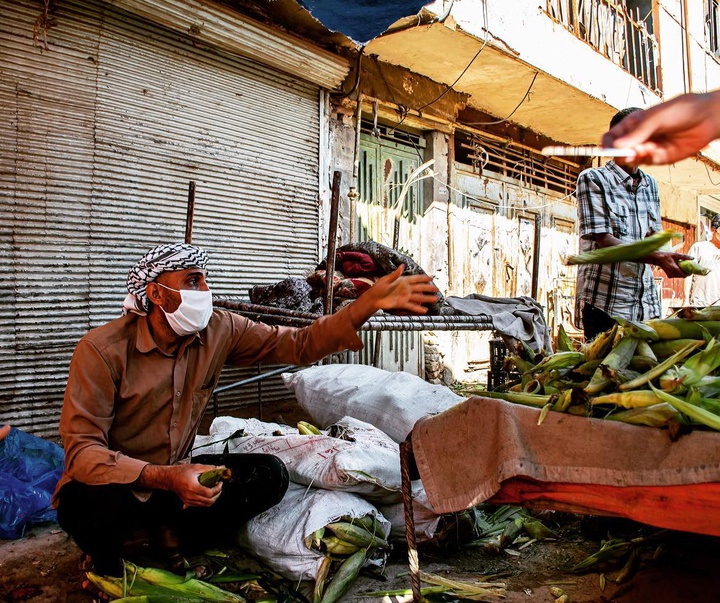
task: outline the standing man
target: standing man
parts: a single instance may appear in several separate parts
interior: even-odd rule
[[[585,170],[579,175],[576,192],[579,218],[580,252],[636,241],[662,230],[657,182],[651,176],[618,158],[601,167]],[[687,274],[677,265],[678,261],[690,256],[666,251],[656,251],[635,262],[624,262],[613,264],[590,264],[578,266],[575,322],[578,328],[582,328],[587,342],[613,326],[615,317],[638,321],[659,317],[661,312],[660,300],[649,263],[661,267],[669,278],[683,278]],[[609,123],[611,128],[639,109],[629,108],[618,112]]]
[[[709,275],[693,275],[685,281],[685,295],[684,306],[703,307],[717,305],[720,301],[720,231],[720,214],[716,214],[711,220],[711,239],[707,241],[699,241],[693,244],[688,252],[699,265],[710,270]]]
[[[170,562],[198,552],[198,532],[231,535],[239,523],[280,502],[287,487],[287,471],[281,461],[269,455],[251,455],[238,478],[239,488],[205,487],[197,479],[210,466],[187,462],[187,456],[224,364],[246,366],[260,362],[307,365],[344,349],[359,350],[362,346],[356,330],[379,309],[399,309],[422,315],[439,296],[428,275],[402,276],[403,267],[379,279],[363,296],[333,315],[323,316],[306,328],[268,326],[227,311],[214,310],[206,276],[207,252],[184,242],[154,247],[129,270],[123,316],[88,332],[79,343],[72,358],[60,422],[67,465],[54,495],[59,524],[91,559],[94,572],[120,576],[123,541],[134,527],[165,528],[162,533],[171,536],[158,544],[166,548]]]

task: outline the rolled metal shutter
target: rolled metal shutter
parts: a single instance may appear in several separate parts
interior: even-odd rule
[[[210,280],[215,294],[238,295],[254,284],[267,284],[312,268],[318,258],[319,238],[318,225],[319,87],[259,64],[208,48],[196,48],[190,39],[162,29],[98,1],[58,3],[46,51],[33,45],[33,30],[43,4],[32,0],[0,0],[0,221],[0,246],[11,276],[0,287],[0,421],[40,435],[55,436],[69,360],[76,343],[87,330],[119,315],[128,267],[153,245],[184,238],[188,181],[197,182],[193,241],[211,253]],[[233,405],[254,401],[253,391],[236,395]],[[288,396],[277,380],[276,395]],[[265,386],[264,393],[272,399],[273,387]],[[225,375],[227,381],[243,373]]]

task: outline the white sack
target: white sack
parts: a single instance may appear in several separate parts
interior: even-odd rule
[[[417,480],[412,483],[413,501],[413,517],[417,542],[425,542],[433,539],[439,523],[441,516],[434,511],[427,497],[421,482]],[[379,505],[378,508],[383,515],[391,524],[391,537],[406,540],[404,502],[387,505]]]
[[[285,496],[279,504],[250,520],[240,529],[237,542],[286,578],[293,580],[315,580],[324,556],[318,552],[307,548],[303,540],[320,528],[343,517],[358,518],[374,513],[385,527],[385,536],[389,535],[390,525],[373,505],[354,494],[315,489],[291,483]]]
[[[350,416],[375,426],[380,429],[397,442],[403,442],[416,422],[424,416],[441,412],[465,399],[444,386],[431,384],[418,377],[405,372],[392,372],[365,365],[332,364],[311,367],[292,373],[285,373],[281,376],[286,386],[293,391],[300,405],[312,418],[313,423],[320,427],[326,427],[346,416]]]
[[[210,453],[222,453],[226,448],[229,453],[260,453],[271,454],[281,459],[287,467],[292,482],[329,490],[339,490],[356,493],[373,502],[386,504],[401,501],[401,479],[399,445],[376,427],[350,417],[345,417],[336,423],[346,429],[347,435],[356,441],[349,441],[325,435],[319,436],[298,435],[297,429],[286,426],[230,417],[219,417],[212,422],[209,436],[197,436],[193,454]],[[247,435],[241,437],[229,438],[240,429]],[[282,432],[288,435],[271,435],[277,432]]]

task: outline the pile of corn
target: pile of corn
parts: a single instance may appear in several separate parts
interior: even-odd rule
[[[187,602],[245,603],[245,598],[203,581],[186,576],[182,576],[160,569],[140,567],[125,561],[125,571],[122,577],[101,576],[88,571],[87,577],[96,587],[111,597],[113,601],[132,603],[176,603]]]
[[[367,515],[360,518],[345,518],[321,528],[305,539],[305,545],[310,549],[322,553],[325,557],[318,573],[313,594],[313,603],[335,603],[344,596],[355,581],[367,561],[374,558],[384,561],[389,545],[385,538],[384,526],[373,515]]]
[[[555,354],[540,355],[521,345],[506,357],[505,369],[519,372],[522,378],[504,391],[487,392],[474,389],[465,389],[466,393],[478,394],[541,408],[540,424],[551,410],[657,427],[669,427],[673,436],[693,428],[720,430],[720,345],[715,341],[720,332],[720,306],[697,310],[685,308],[674,318],[649,320],[638,324],[618,318],[618,324],[589,343],[574,346],[561,327],[558,334]]]

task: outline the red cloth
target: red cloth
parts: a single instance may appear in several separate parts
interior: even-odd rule
[[[350,277],[373,276],[385,274],[370,255],[359,251],[341,251],[336,253],[336,269]]]

